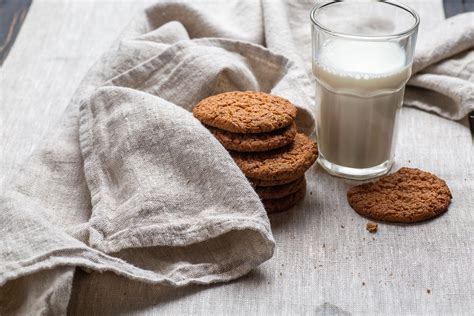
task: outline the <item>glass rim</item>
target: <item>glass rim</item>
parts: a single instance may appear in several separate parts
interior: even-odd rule
[[[379,1],[382,3],[394,6],[407,12],[413,16],[415,20],[414,24],[405,31],[393,34],[385,35],[361,35],[353,34],[342,32],[335,31],[328,28],[319,23],[315,17],[317,11],[325,7],[338,3],[345,3],[342,1],[331,1],[329,2],[320,4],[313,7],[310,13],[310,17],[312,24],[321,30],[331,35],[343,38],[351,39],[356,40],[365,40],[374,41],[387,40],[401,38],[412,35],[416,31],[418,27],[420,22],[420,18],[418,14],[414,10],[409,7],[397,2],[387,1]],[[371,0],[366,2],[372,2]]]

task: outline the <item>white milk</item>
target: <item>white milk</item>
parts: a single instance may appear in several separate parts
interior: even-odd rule
[[[371,168],[390,161],[393,157],[393,150],[396,139],[395,132],[398,112],[402,105],[405,85],[411,74],[410,67],[406,65],[404,50],[397,43],[389,42],[366,42],[343,40],[332,40],[325,43],[313,63],[313,72],[317,79],[316,91],[317,113],[317,125],[318,145],[321,158],[340,166],[354,168]]]

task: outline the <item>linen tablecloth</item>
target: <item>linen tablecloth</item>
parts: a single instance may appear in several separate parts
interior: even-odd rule
[[[433,221],[414,226],[380,225],[378,235],[369,235],[364,229],[366,221],[352,212],[345,200],[345,193],[351,182],[330,177],[315,166],[309,172],[308,197],[294,212],[276,217],[272,226],[277,245],[273,259],[243,279],[230,284],[207,287],[194,286],[182,289],[148,285],[127,280],[110,273],[89,275],[79,270],[76,274],[69,306],[70,313],[87,314],[175,312],[204,313],[213,311],[251,313],[291,313],[295,312],[334,313],[467,313],[472,310],[473,278],[469,268],[473,264],[472,249],[473,200],[472,195],[472,146],[468,129],[461,124],[413,109],[404,109],[401,121],[402,128],[397,153],[397,167],[403,165],[414,166],[434,172],[447,181],[454,195],[454,201],[448,213]],[[17,43],[2,69],[2,142],[2,183],[9,184],[33,146],[49,126],[53,125],[85,70],[107,46],[106,39],[112,40],[137,7],[144,4],[131,3],[83,2],[69,4],[37,1],[33,6]],[[7,285],[2,291],[14,286],[29,290],[29,297],[60,296],[62,292],[48,293],[48,282],[60,282],[74,273],[70,267],[24,278]],[[421,27],[428,31],[442,18],[439,3],[414,3],[426,22]],[[309,28],[306,21],[296,21],[291,17],[300,17],[293,12],[306,12],[312,3],[287,5],[290,28]],[[311,53],[306,49],[302,56],[294,51],[294,58],[309,63],[304,56]],[[55,21],[48,18],[52,12],[59,12],[62,19]],[[19,306],[28,301],[25,297],[18,297],[18,302],[10,302]],[[17,114],[20,110],[25,113],[20,121]],[[282,52],[293,53],[282,46]],[[211,3],[209,10],[215,9],[215,3]],[[278,11],[279,5],[270,7]],[[35,33],[37,40],[30,40]],[[71,289],[63,288],[65,294]]]

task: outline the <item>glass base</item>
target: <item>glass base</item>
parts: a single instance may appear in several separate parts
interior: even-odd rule
[[[327,160],[320,154],[318,159],[318,163],[330,174],[339,177],[356,180],[365,180],[370,179],[381,176],[387,174],[390,170],[393,164],[393,159],[384,162],[376,166],[368,168],[353,168],[341,166],[330,162]]]

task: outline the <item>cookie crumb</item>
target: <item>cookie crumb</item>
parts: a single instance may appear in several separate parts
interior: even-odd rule
[[[368,232],[369,230],[369,232],[374,234],[376,233],[378,228],[378,224],[372,222],[368,222],[366,228]]]
[[[428,289],[425,291],[429,294],[432,292],[430,291],[432,290]]]

